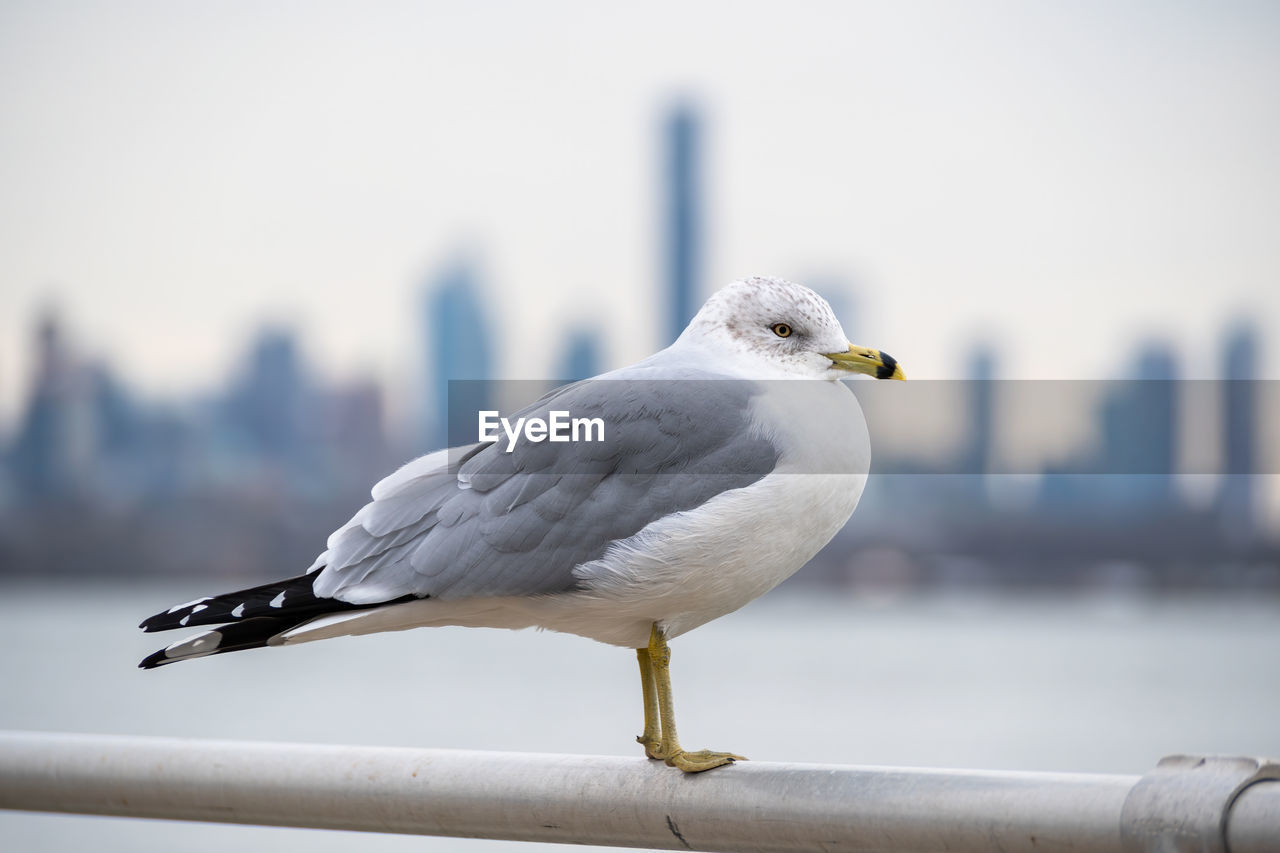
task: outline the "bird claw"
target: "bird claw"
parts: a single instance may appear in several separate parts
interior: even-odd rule
[[[697,773],[743,760],[748,760],[744,756],[723,752],[716,752],[708,750],[700,750],[694,752],[680,751],[664,759],[666,764],[677,768],[686,773]]]
[[[654,740],[643,735],[635,737],[637,742],[643,745],[646,756],[651,759],[658,760],[666,760],[668,756],[662,748],[660,741]]]

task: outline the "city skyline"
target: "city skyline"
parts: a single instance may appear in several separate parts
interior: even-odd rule
[[[941,458],[886,430],[882,418],[895,383],[859,383],[876,447],[861,522],[843,531],[815,562],[808,583],[839,584],[862,575],[870,558],[908,571],[899,581],[925,585],[1133,583],[1155,586],[1247,586],[1280,581],[1274,570],[1279,526],[1266,516],[1262,487],[1271,477],[1263,447],[1271,427],[1256,414],[1277,399],[1275,383],[1250,379],[1259,344],[1254,329],[1227,329],[1220,344],[1230,375],[1213,383],[1180,380],[1178,368],[1157,341],[1133,352],[1133,380],[1085,383],[1000,381],[1000,354],[977,347],[970,358],[971,380],[906,383],[926,396],[897,405],[896,417],[942,418],[958,438]],[[307,562],[325,533],[365,500],[371,483],[432,445],[394,437],[441,426],[438,417],[392,427],[384,420],[383,389],[375,382],[328,386],[300,353],[295,332],[265,324],[240,357],[238,370],[197,399],[160,405],[141,403],[111,366],[80,359],[52,315],[34,323],[32,344],[40,349],[41,379],[12,441],[0,455],[0,574],[215,574],[251,578],[273,566]],[[1061,391],[1092,410],[1098,440],[1077,442],[1066,464],[1011,469],[996,451],[996,438],[1009,430],[1007,398],[1030,395],[1033,406],[1063,405]],[[1184,429],[1182,397],[1218,402],[1203,412],[1220,422],[1218,458],[1196,471],[1213,474],[1211,492],[1187,493],[1178,479],[1183,463],[1173,449]],[[447,309],[421,316],[425,326],[466,317],[474,308],[475,277],[464,267],[446,265],[423,286],[423,303]],[[447,382],[450,403],[466,418],[478,400],[530,395],[526,382],[510,388],[499,384]],[[591,339],[572,336],[565,363],[580,363]],[[489,341],[482,312],[467,320],[480,339]],[[54,535],[74,517],[77,536]],[[1030,491],[1021,477],[1039,473]],[[451,366],[434,364],[437,377]]]
[[[312,475],[343,454],[331,438],[354,431],[365,465],[346,471],[357,479],[397,453],[416,454],[447,446],[449,436],[469,435],[474,412],[512,403],[496,389],[504,302],[493,295],[502,291],[476,247],[458,247],[420,277],[417,297],[421,347],[414,392],[389,408],[387,384],[372,377],[336,381],[324,378],[304,353],[303,334],[296,323],[261,321],[234,368],[222,381],[171,399],[143,402],[130,377],[123,380],[110,361],[76,351],[55,311],[46,307],[35,326],[33,386],[17,424],[0,424],[0,438],[12,475],[28,496],[69,495],[96,476],[92,456],[121,449],[145,458],[146,424],[168,420],[194,437],[197,452],[237,467],[237,454],[270,471],[282,464],[306,489],[326,487]],[[1009,364],[998,347],[986,339],[971,342],[966,358],[964,418],[953,417],[942,394],[910,411],[898,406],[898,423],[880,424],[878,438],[891,472],[1051,474],[1033,503],[1077,513],[1090,496],[1090,474],[1112,473],[1097,506],[1107,511],[1161,511],[1182,504],[1173,476],[1184,470],[1186,437],[1176,380],[1195,374],[1182,365],[1171,340],[1149,337],[1137,342],[1109,379],[1128,379],[1091,396],[1075,389],[1056,404],[1095,408],[1093,440],[1055,426],[1060,454],[1013,462],[997,449],[994,436],[1013,433],[1007,402],[995,391]],[[659,217],[664,223],[654,300],[661,307],[653,337],[673,340],[692,316],[695,294],[705,291],[700,260],[705,254],[703,113],[688,101],[674,103],[657,123]],[[1225,329],[1214,376],[1228,381],[1221,399],[1220,454],[1200,454],[1198,470],[1235,474],[1262,474],[1275,464],[1259,441],[1271,414],[1255,389],[1264,352],[1256,322],[1240,321]],[[563,374],[544,377],[556,381],[581,380],[605,369],[600,328],[564,321],[544,335]],[[851,329],[861,325],[864,306],[875,312],[875,303],[835,276],[816,280]],[[160,460],[148,458],[141,472],[125,463],[126,493],[143,495],[176,486]],[[1220,501],[1238,512],[1245,535],[1257,524],[1258,490],[1227,478]],[[903,419],[961,427],[959,445],[901,438],[919,426]],[[335,474],[328,488],[353,486]],[[874,425],[882,414],[877,402],[869,411]],[[1044,409],[1049,398],[1022,409]]]
[[[373,378],[326,382],[304,352],[298,324],[263,320],[232,374],[189,397],[143,404],[131,381],[121,381],[110,362],[73,351],[56,313],[46,307],[36,327],[33,387],[8,454],[19,483],[42,458],[47,476],[25,479],[33,497],[72,478],[61,466],[87,468],[91,431],[101,431],[100,444],[109,451],[113,435],[140,434],[139,412],[149,409],[184,413],[191,429],[203,417],[229,428],[229,445],[246,445],[266,463],[316,467],[317,436],[328,418],[361,425],[363,446],[422,453],[449,445],[448,437],[470,435],[472,413],[510,403],[491,382],[501,379],[499,330],[506,316],[502,282],[495,282],[478,247],[460,245],[421,276],[417,297],[421,348],[414,391],[385,412],[386,384]],[[1008,412],[997,414],[996,387],[1009,369],[1003,353],[991,341],[973,340],[966,356],[966,417],[957,419],[932,401],[917,407],[914,420],[963,424],[963,436],[942,464],[935,446],[898,441],[903,422],[880,426],[880,439],[895,470],[978,474],[1006,472],[1058,475],[1040,489],[1039,503],[1071,509],[1088,495],[1087,475],[1106,471],[1121,477],[1106,488],[1105,507],[1178,505],[1173,476],[1183,469],[1184,429],[1176,381],[1195,373],[1182,365],[1172,340],[1150,336],[1134,343],[1128,366],[1115,369],[1109,379],[1138,379],[1137,385],[1120,383],[1094,399],[1072,393],[1072,406],[1096,407],[1094,442],[1055,427],[1070,455],[1057,461],[1046,455],[1011,465],[997,449],[993,435],[1011,433]],[[704,203],[705,113],[688,100],[673,103],[656,124],[658,216],[662,223],[653,301],[661,307],[651,336],[668,342],[678,336],[697,308],[696,295],[707,290],[701,273],[708,227]],[[1226,381],[1217,469],[1224,473],[1261,474],[1274,464],[1256,438],[1271,415],[1257,393],[1232,390],[1236,379],[1252,390],[1264,354],[1256,322],[1240,320],[1227,328],[1213,375]],[[564,374],[543,377],[555,381],[583,379],[604,369],[600,328],[563,321],[542,336]],[[862,320],[852,314],[877,306],[836,276],[816,281],[852,329]],[[1252,529],[1256,495],[1237,486],[1224,486],[1224,498],[1248,516],[1242,527]],[[1140,481],[1134,475],[1158,474],[1161,482]],[[0,447],[4,447],[5,425],[0,422]],[[212,455],[225,455],[215,439]]]
[[[476,247],[459,247],[419,275],[413,313],[421,330],[416,390],[391,407],[386,384],[373,377],[335,382],[316,369],[298,323],[262,321],[222,380],[167,400],[142,401],[129,376],[104,359],[87,357],[49,309],[33,323],[34,384],[11,439],[0,433],[0,570],[41,574],[83,573],[86,559],[114,574],[193,572],[251,576],[277,564],[298,564],[377,479],[409,458],[467,435],[476,411],[534,399],[546,390],[500,380],[502,288]],[[811,582],[840,584],[865,572],[866,555],[894,551],[889,563],[917,583],[1051,583],[1266,584],[1277,529],[1258,480],[1275,463],[1262,444],[1276,402],[1256,380],[1263,351],[1256,323],[1241,322],[1226,328],[1214,359],[1224,391],[1195,399],[1196,408],[1218,421],[1217,453],[1199,459],[1200,471],[1219,471],[1210,490],[1188,495],[1179,478],[1190,424],[1185,424],[1184,370],[1170,340],[1148,337],[1114,361],[1133,382],[1001,383],[1008,360],[991,340],[976,340],[967,348],[965,383],[910,382],[906,396],[871,394],[887,386],[864,383],[860,396],[877,446],[862,524],[841,533],[816,561]],[[701,205],[701,115],[681,103],[659,122],[662,274],[654,283],[655,337],[670,340],[682,327],[698,290],[707,216]],[[585,378],[603,369],[601,328],[564,319],[542,334],[567,380]],[[1079,435],[1055,419],[1030,431],[1056,437],[1061,462],[1042,455],[1012,463],[1001,443],[1036,419],[1074,409]],[[817,280],[851,329],[860,329],[877,296],[829,274]],[[1008,490],[1000,473],[1043,475],[1034,489]],[[73,516],[83,532],[67,540],[50,534]],[[174,530],[184,530],[179,557],[172,554]],[[1202,570],[1186,572],[1188,554],[1202,562]],[[1039,564],[1029,576],[1024,565],[1032,554]],[[911,507],[909,526],[899,520],[902,507]]]
[[[1084,382],[1003,380],[1004,355],[986,343],[973,344],[964,380],[911,382],[925,395],[894,402],[869,385],[861,388],[864,408],[879,431],[876,443],[897,471],[971,474],[1134,475],[1212,474],[1221,476],[1270,474],[1278,460],[1268,451],[1275,383],[1257,377],[1260,336],[1254,324],[1236,323],[1222,331],[1216,361],[1224,371],[1214,380],[1188,380],[1168,341],[1151,339],[1135,344],[1111,380]],[[140,412],[202,431],[234,422],[229,442],[263,458],[296,459],[307,443],[297,437],[356,430],[367,444],[402,446],[403,453],[422,453],[445,446],[448,434],[469,435],[471,422],[446,428],[444,414],[454,407],[464,416],[529,395],[516,380],[516,394],[496,391],[505,381],[493,371],[493,319],[480,298],[482,273],[468,259],[454,258],[424,277],[420,295],[425,347],[419,399],[395,416],[384,411],[385,388],[373,378],[334,382],[322,377],[302,352],[300,331],[287,325],[262,323],[224,380],[173,399],[148,400],[108,361],[87,356],[52,311],[33,318],[29,343],[35,353],[36,380],[17,421],[2,426],[0,446],[13,461],[32,454],[75,467],[90,450],[89,431],[102,433],[96,443],[107,449],[140,429]],[[1093,409],[1082,418],[1089,430],[1068,425],[1042,447],[1038,458],[1000,453],[995,436],[1009,437],[1020,415],[1055,400],[1057,405]],[[568,327],[558,361],[564,372],[539,381],[577,381],[599,372],[599,338],[590,330]],[[1203,442],[1207,434],[1222,446],[1217,452],[1187,453],[1187,441]],[[957,441],[936,441],[938,424],[961,426]],[[88,421],[68,432],[56,409]],[[683,284],[673,276],[664,285],[672,301]],[[952,415],[952,395],[963,394],[962,417]],[[1189,424],[1184,394],[1201,417]],[[913,417],[924,430],[897,432]],[[38,448],[59,445],[58,455]],[[1205,418],[1217,424],[1205,433]]]

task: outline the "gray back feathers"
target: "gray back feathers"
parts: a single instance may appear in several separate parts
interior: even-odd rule
[[[551,410],[570,412],[573,417],[603,419],[605,440],[531,443],[522,438],[510,454],[505,442],[455,449],[418,460],[375,486],[373,501],[330,538],[328,550],[316,561],[315,595],[368,605],[409,595],[447,599],[483,596],[554,594],[579,588],[573,567],[601,557],[612,542],[629,537],[660,517],[697,507],[719,493],[753,484],[774,469],[779,454],[770,440],[754,431],[747,405],[760,388],[751,381],[701,378],[686,370],[684,379],[593,380],[564,387],[512,417],[548,417]]]

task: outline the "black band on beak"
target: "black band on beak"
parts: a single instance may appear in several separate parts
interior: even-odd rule
[[[891,356],[886,353],[880,352],[882,364],[876,368],[876,379],[887,379],[892,377],[897,368],[897,361]]]

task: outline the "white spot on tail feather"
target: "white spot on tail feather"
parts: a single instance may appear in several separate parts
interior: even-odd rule
[[[286,592],[282,591],[274,598],[269,602],[269,606],[273,608],[282,608]]]
[[[241,603],[232,610],[230,615],[234,618],[239,618],[243,616],[245,609],[245,604]]]
[[[164,651],[166,659],[178,659],[204,656],[212,653],[217,650],[222,637],[221,633],[215,630],[202,633],[193,637],[176,642],[166,647]]]
[[[191,601],[176,605],[170,608],[167,613],[171,614],[183,609],[186,608],[201,604],[203,602],[211,600],[211,596],[205,596]]]

